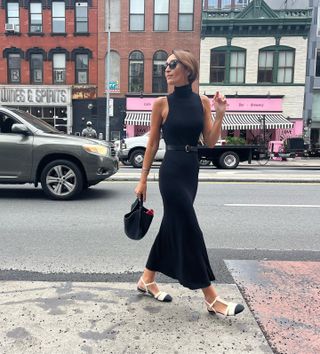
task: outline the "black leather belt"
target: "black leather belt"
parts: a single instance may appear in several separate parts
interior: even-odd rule
[[[198,148],[197,146],[185,145],[166,145],[166,150],[180,151],[191,152],[198,152]]]

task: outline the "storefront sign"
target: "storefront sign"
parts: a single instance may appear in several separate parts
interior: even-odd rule
[[[78,85],[72,87],[72,99],[96,99],[97,95],[97,93],[96,86]]]
[[[70,88],[62,87],[53,87],[41,86],[37,87],[31,86],[21,86],[17,87],[9,86],[0,86],[0,104],[7,105],[67,105],[71,103],[71,99]]]
[[[282,98],[228,98],[227,100],[228,102],[227,111],[234,112],[282,112]],[[156,98],[133,98],[129,97],[127,100],[127,110],[138,111],[151,111],[153,103]],[[214,109],[212,106],[212,112]],[[212,102],[212,99],[209,100]]]

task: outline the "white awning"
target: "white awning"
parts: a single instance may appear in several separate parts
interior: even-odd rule
[[[243,112],[239,113],[229,113],[229,112],[225,114],[223,122],[222,129],[225,130],[240,130],[250,129],[250,130],[263,128],[263,119],[265,119],[265,129],[288,129],[293,128],[293,124],[286,119],[282,113],[247,113]],[[146,126],[150,125],[151,112],[147,111],[128,111],[126,115],[124,123],[128,125],[139,125]],[[214,119],[214,112],[212,116]]]

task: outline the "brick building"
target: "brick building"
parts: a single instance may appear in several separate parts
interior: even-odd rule
[[[110,57],[111,68],[109,84],[113,106],[113,113],[110,119],[110,135],[111,139],[119,138],[123,133],[123,121],[127,122],[127,135],[139,135],[148,130],[152,103],[156,96],[167,94],[167,87],[164,77],[163,65],[173,48],[182,48],[189,49],[200,59],[200,37],[202,0],[107,0],[99,2],[98,39],[99,44],[98,59],[98,97],[105,97],[106,81],[107,34],[108,24],[108,10],[110,5],[111,52]],[[197,90],[197,83],[194,89]]]
[[[82,0],[78,2],[71,0],[62,1],[48,0],[1,0],[0,13],[0,38],[2,54],[0,58],[0,104],[19,107],[41,118],[60,129],[69,133],[74,132],[80,132],[87,119],[95,120],[95,105],[98,77],[97,54],[97,0]]]

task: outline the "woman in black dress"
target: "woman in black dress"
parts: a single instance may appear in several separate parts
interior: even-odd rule
[[[139,291],[150,295],[160,301],[168,302],[172,300],[171,296],[164,292],[160,291],[155,281],[156,272],[160,272],[178,280],[180,284],[191,289],[202,289],[208,311],[212,314],[219,313],[228,316],[235,315],[243,311],[244,307],[239,304],[227,303],[219,297],[211,283],[215,278],[210,265],[202,233],[193,207],[193,203],[197,192],[199,165],[197,150],[197,145],[200,134],[203,133],[205,144],[211,147],[215,145],[220,135],[222,122],[226,107],[226,101],[223,95],[217,92],[214,98],[214,105],[216,112],[216,119],[212,122],[209,98],[192,93],[191,83],[197,79],[199,70],[197,61],[190,52],[182,50],[176,50],[167,58],[165,73],[167,84],[174,86],[174,92],[166,97],[161,97],[156,100],[152,110],[150,136],[145,154],[140,181],[135,190],[137,197],[143,196],[146,200],[147,178],[153,160],[158,148],[161,129],[166,143],[166,153],[159,172],[159,185],[164,207],[164,214],[159,232],[151,249],[145,270],[137,285]]]

